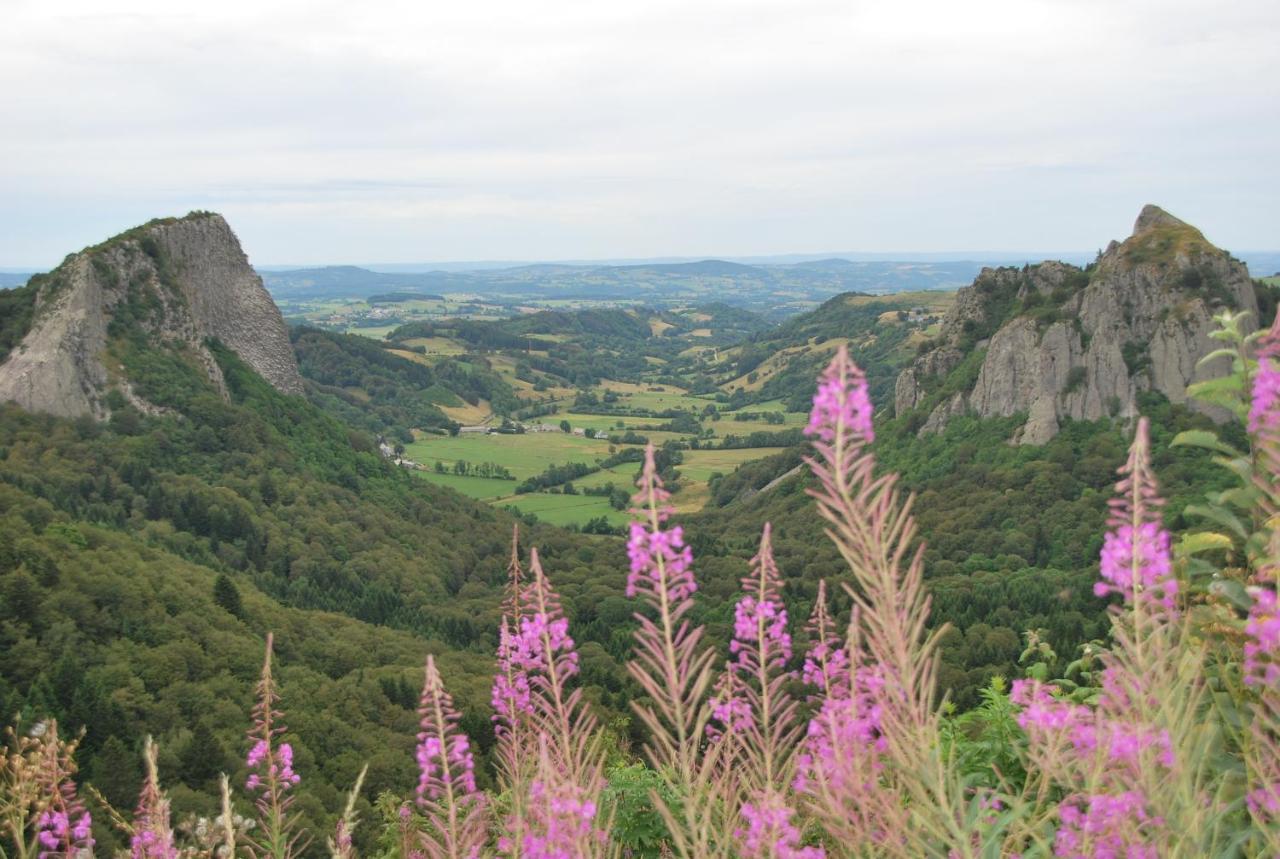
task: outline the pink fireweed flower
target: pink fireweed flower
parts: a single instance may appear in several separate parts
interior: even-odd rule
[[[91,836],[92,820],[90,813],[86,810],[70,816],[67,812],[48,809],[37,818],[37,840],[42,849],[39,853],[40,859],[61,859],[82,855],[91,856],[93,841]]]
[[[1158,859],[1157,849],[1149,843],[1151,830],[1162,826],[1164,822],[1149,813],[1146,800],[1139,791],[1127,791],[1114,795],[1102,794],[1074,797],[1059,805],[1060,827],[1055,838],[1054,855],[1067,859]]]
[[[771,551],[771,525],[766,523],[763,530],[759,551],[752,561],[753,570],[740,580],[744,593],[735,606],[734,635],[729,645],[730,654],[729,669],[744,676],[758,674],[761,668],[782,668],[792,655],[792,640],[787,630],[788,613],[781,599],[781,579]]]
[[[1280,430],[1280,315],[1271,330],[1262,338],[1258,351],[1258,364],[1252,386],[1252,400],[1248,420],[1248,428],[1251,433]]]
[[[683,530],[679,525],[664,531],[662,527],[673,512],[668,502],[670,497],[657,474],[653,446],[646,447],[644,466],[637,484],[639,490],[633,497],[633,513],[640,519],[630,524],[627,548],[630,565],[625,594],[631,599],[641,593],[652,593],[672,604],[688,600],[698,589],[692,571],[692,552],[684,543]],[[665,586],[666,594],[656,594],[655,590]]]
[[[56,721],[49,721],[40,736],[39,752],[35,777],[43,803],[43,809],[36,820],[36,838],[39,848],[38,859],[71,859],[75,857],[92,857],[95,842],[92,836],[92,818],[77,795],[74,777],[76,770],[74,760],[75,742],[64,743],[58,739]]]
[[[1111,762],[1132,764],[1140,768],[1142,755],[1149,750],[1157,750],[1156,760],[1168,769],[1174,766],[1174,753],[1169,731],[1143,728],[1118,719],[1112,719],[1095,709],[1061,700],[1052,696],[1045,685],[1037,681],[1021,679],[1013,682],[1009,700],[1022,707],[1015,720],[1034,742],[1045,742],[1050,735],[1057,734],[1066,738],[1080,755],[1102,751]],[[1109,702],[1104,694],[1104,702],[1114,710],[1122,710],[1113,694]]]
[[[246,790],[266,790],[271,783],[278,785],[280,790],[286,790],[299,783],[301,779],[292,769],[293,755],[291,744],[283,743],[273,752],[270,742],[264,739],[259,739],[246,757],[246,764],[249,768],[259,770],[250,775],[246,782]]]
[[[1275,591],[1260,587],[1251,589],[1254,598],[1245,628],[1247,639],[1243,649],[1244,661],[1243,673],[1246,684],[1273,687],[1280,681],[1280,660],[1276,660],[1280,652],[1280,608]]]
[[[1136,595],[1155,602],[1167,610],[1174,611],[1178,584],[1172,573],[1169,533],[1156,522],[1145,522],[1136,529],[1126,524],[1105,535],[1100,562],[1101,581],[1094,583],[1094,593],[1101,597],[1112,593],[1121,595],[1128,601]]]
[[[819,790],[833,796],[843,797],[848,805],[855,804],[858,795],[877,791],[876,777],[882,768],[882,757],[887,748],[887,740],[881,731],[882,697],[885,684],[880,671],[867,667],[854,667],[849,672],[850,685],[835,686],[823,700],[820,710],[810,720],[802,749],[797,757],[797,775],[793,786],[800,792]]]
[[[457,729],[460,715],[454,707],[451,695],[445,690],[433,656],[428,655],[424,683],[419,709],[421,731],[417,734],[418,744],[416,754],[420,775],[416,793],[420,806],[426,801],[439,799],[449,792],[464,795],[476,793],[473,758],[468,737]]]
[[[875,440],[872,420],[873,408],[870,400],[865,376],[849,357],[846,348],[842,343],[835,357],[820,378],[809,421],[804,433],[832,444],[840,433],[852,433],[861,437],[863,443],[868,444]]]
[[[133,833],[130,843],[131,859],[176,859],[178,852],[174,845],[174,840],[169,818],[169,803],[160,790],[158,774],[156,749],[148,736],[144,749],[144,755],[147,765],[147,775],[140,793],[133,824]]]
[[[493,683],[491,701],[495,714],[492,718],[499,728],[513,726],[521,716],[531,713],[529,678],[522,666],[524,658],[517,655],[517,639],[508,622],[508,618],[504,616],[502,620],[497,655],[498,668]]]
[[[849,675],[849,658],[842,641],[828,612],[825,579],[819,581],[819,588],[812,613],[806,628],[812,645],[805,656],[801,673],[803,681],[816,687],[819,694],[814,700],[820,702],[822,696],[832,694],[840,695],[848,693]],[[856,611],[852,623],[857,624]]]
[[[786,667],[792,656],[792,639],[787,629],[788,615],[781,599],[782,581],[772,553],[770,524],[764,526],[758,553],[752,559],[750,572],[740,580],[744,593],[735,606],[734,634],[729,646],[730,656],[713,700],[713,722],[707,726],[711,738],[724,733],[747,733],[741,752],[744,777],[759,790],[781,789],[781,782],[790,780],[788,766],[803,726],[796,714],[796,704],[785,687],[796,675]]]
[[[529,831],[523,836],[521,855],[527,859],[574,859],[588,854],[590,847],[603,843],[607,837],[605,833],[593,827],[597,810],[596,803],[579,787],[570,783],[549,783],[535,779],[530,786],[528,823]]]
[[[740,854],[745,859],[825,859],[825,851],[820,847],[805,847],[800,845],[801,834],[792,821],[794,812],[775,795],[761,797],[757,803],[743,803],[739,814],[747,825],[734,831],[735,837],[739,840]]]
[[[1100,581],[1095,584],[1095,593],[1100,596],[1114,593],[1122,595],[1127,606],[1135,603],[1171,618],[1176,614],[1177,581],[1172,572],[1169,534],[1163,527],[1159,511],[1164,502],[1158,493],[1158,486],[1149,461],[1149,431],[1147,418],[1143,417],[1139,421],[1126,463],[1119,470],[1122,479],[1116,484],[1116,497],[1110,500],[1109,532],[1105,536],[1100,558]]]
[[[454,857],[478,854],[487,838],[484,817],[484,796],[477,791],[473,758],[468,737],[458,729],[460,715],[444,685],[432,655],[427,656],[419,711],[421,730],[417,736],[416,758],[420,769],[415,799],[429,825],[429,834],[423,836],[420,845],[426,857]]]

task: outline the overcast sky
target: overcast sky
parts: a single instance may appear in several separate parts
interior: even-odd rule
[[[833,251],[1091,250],[1127,233],[1142,203],[1158,202],[1231,250],[1280,248],[1280,3],[1275,0],[874,0],[563,0],[350,1],[0,0],[0,266],[49,266],[69,252],[152,217],[205,208],[225,213],[256,264],[764,254]]]

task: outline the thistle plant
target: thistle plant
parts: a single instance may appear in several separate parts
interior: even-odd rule
[[[302,779],[293,771],[293,749],[290,743],[277,743],[277,738],[287,730],[280,722],[284,714],[276,708],[280,698],[272,672],[273,635],[268,633],[262,670],[256,689],[257,700],[253,709],[253,725],[248,734],[252,745],[245,762],[250,772],[245,789],[255,795],[255,803],[258,814],[258,831],[247,846],[252,856],[288,859],[301,853],[309,839],[304,833],[297,831],[298,816],[290,810],[295,796],[290,792]]]
[[[477,791],[473,757],[467,736],[458,729],[459,714],[444,686],[433,656],[429,655],[426,662],[424,683],[419,710],[421,731],[418,735],[417,757],[419,777],[416,793],[418,806],[425,817],[429,828],[421,843],[421,852],[430,859],[465,859],[479,855],[487,837],[484,796]]]

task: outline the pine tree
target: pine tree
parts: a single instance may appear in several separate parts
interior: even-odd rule
[[[219,575],[214,584],[213,593],[215,602],[233,616],[238,618],[242,616],[243,608],[240,595],[235,583],[224,573]]]

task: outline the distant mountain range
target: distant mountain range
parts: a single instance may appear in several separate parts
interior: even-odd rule
[[[793,312],[811,307],[839,293],[851,291],[882,294],[911,290],[954,289],[969,284],[984,267],[1032,264],[1048,259],[1082,265],[1093,260],[1091,253],[940,252],[936,253],[853,253],[700,259],[670,258],[548,262],[460,262],[292,267],[266,264],[256,268],[275,298],[364,298],[391,290],[428,293],[463,292],[498,298],[583,299],[668,304],[713,298],[746,307]],[[1238,252],[1253,278],[1280,274],[1280,251]],[[23,286],[34,272],[0,267],[0,290]]]

